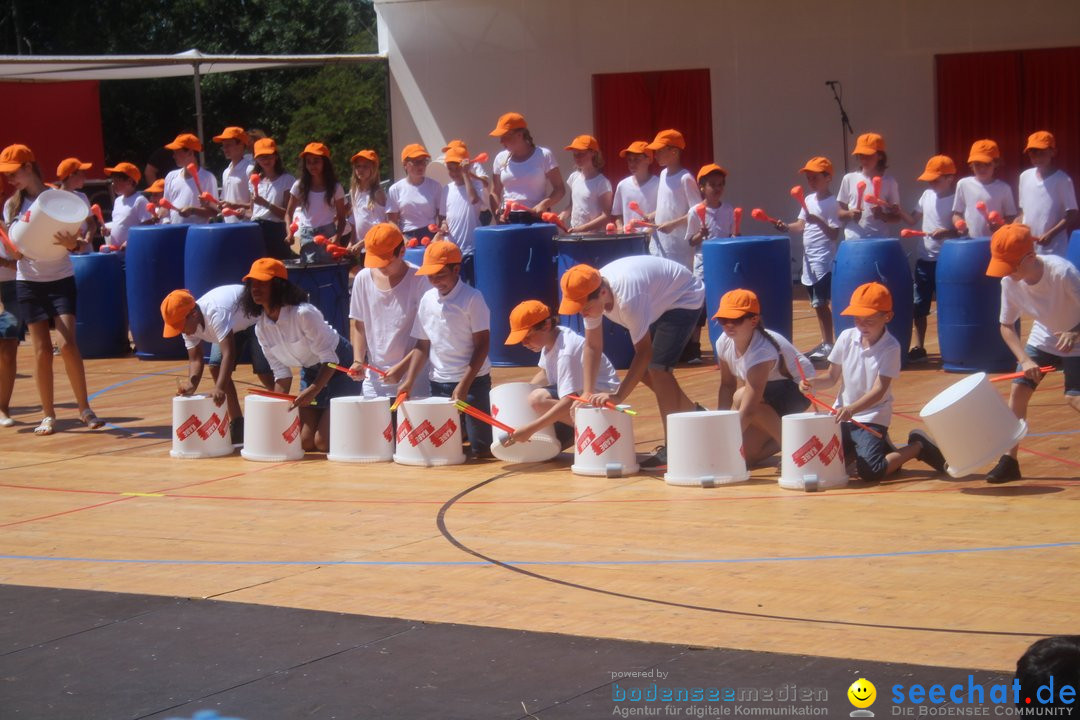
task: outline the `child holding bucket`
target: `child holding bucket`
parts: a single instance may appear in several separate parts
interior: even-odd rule
[[[814,367],[785,337],[764,327],[759,300],[754,292],[737,288],[724,294],[714,315],[722,324],[723,332],[716,342],[715,351],[721,379],[718,397],[718,410],[736,409],[740,413],[745,458],[748,465],[753,465],[778,452],[781,446],[781,416],[806,411],[811,403],[800,391],[791,369],[803,376],[814,374]]]
[[[631,174],[618,183],[613,196],[612,213],[619,231],[623,231],[626,225],[635,220],[650,222],[655,213],[659,180],[651,171],[653,152],[649,150],[647,141],[634,141],[618,153],[626,162]],[[631,203],[635,203],[638,210],[631,209]]]
[[[714,163],[708,163],[698,171],[697,178],[698,186],[704,199],[701,205],[691,209],[687,216],[686,240],[694,251],[693,272],[696,278],[704,280],[704,269],[702,245],[705,239],[732,237],[734,230],[734,211],[731,205],[723,203],[723,196],[726,185],[727,171],[722,167]],[[707,313],[704,304],[695,329],[681,357],[690,365],[698,365],[702,363],[700,340],[701,332],[707,321]]]
[[[91,429],[101,428],[105,424],[89,406],[83,360],[76,342],[76,287],[73,264],[68,254],[56,260],[34,260],[24,257],[17,258],[16,275],[16,292],[21,315],[29,329],[35,356],[35,378],[44,415],[33,434],[41,436],[54,434],[55,416],[53,370],[53,347],[50,334],[50,323],[54,324],[60,337],[59,348],[79,411],[79,421]],[[46,189],[33,153],[27,146],[15,144],[4,148],[0,155],[0,172],[16,191],[4,206],[4,223],[12,229],[30,209],[35,199]],[[70,251],[78,249],[80,240],[70,232],[57,232],[54,242]]]
[[[432,397],[446,397],[464,401],[490,415],[491,366],[488,357],[490,338],[490,311],[481,293],[460,281],[461,251],[453,242],[443,240],[432,242],[425,251],[423,264],[416,274],[427,276],[432,286],[421,298],[411,336],[417,340],[415,348],[411,351],[408,373],[397,390],[410,396],[426,362],[430,360],[430,383]],[[489,426],[466,414],[465,422],[473,457],[491,457],[492,430]]]
[[[876,133],[866,133],[859,136],[853,153],[858,159],[861,169],[844,175],[837,194],[840,220],[845,222],[845,239],[850,240],[864,238],[883,238],[891,236],[888,223],[900,220],[899,207],[900,198],[897,181],[890,175],[886,174],[887,158],[884,138]],[[866,199],[875,195],[874,177],[880,178],[880,197],[873,197],[875,202],[870,202]],[[864,190],[858,190],[861,183]]]
[[[1007,183],[994,177],[1000,165],[1000,148],[994,140],[982,139],[973,143],[969,153],[968,163],[973,175],[957,181],[952,214],[955,223],[963,222],[967,227],[967,234],[974,238],[990,236],[995,228],[991,226],[988,217],[991,212],[997,212],[1005,223],[1012,222],[1018,214],[1012,189]],[[978,203],[984,203],[984,210],[979,209]]]
[[[85,202],[88,210],[91,204],[87,195],[81,190],[85,187],[86,177],[86,171],[92,168],[92,163],[84,163],[76,157],[70,157],[61,161],[57,168],[57,188],[77,195]],[[80,242],[77,252],[83,254],[91,252],[92,248],[92,239],[96,232],[97,222],[93,215],[88,213],[87,219],[81,226],[77,234]]]
[[[348,375],[335,371],[328,363],[346,366],[352,361],[352,348],[349,342],[338,334],[325,320],[320,310],[307,301],[307,292],[288,280],[287,270],[281,260],[273,258],[262,258],[255,261],[243,281],[248,291],[243,295],[241,310],[247,315],[256,317],[255,334],[273,374],[275,392],[288,393],[292,383],[292,368],[300,368],[300,392],[292,402],[291,407],[298,408],[301,425],[301,445],[304,450],[326,452],[329,447],[330,415],[330,399],[355,394],[355,385]]]
[[[574,440],[574,422],[571,410],[575,401],[569,395],[582,395],[584,386],[583,368],[584,338],[570,328],[558,325],[558,318],[545,303],[535,300],[527,300],[517,305],[509,315],[510,332],[504,344],[511,345],[520,343],[530,350],[540,353],[539,370],[529,383],[538,387],[529,394],[529,404],[538,417],[531,423],[519,426],[509,438],[509,442],[526,442],[538,431],[552,424],[562,449],[570,447]],[[611,393],[618,389],[619,381],[614,369],[607,357],[602,354],[598,378],[598,391]]]
[[[1009,224],[997,229],[991,239],[991,260],[986,271],[987,276],[1001,278],[1001,298],[1000,331],[1005,342],[1017,359],[1024,376],[1013,381],[1008,405],[1018,418],[1025,419],[1030,397],[1044,376],[1039,367],[1049,366],[1064,370],[1064,391],[1069,405],[1080,413],[1080,272],[1067,259],[1054,255],[1037,253],[1036,237],[1025,224]],[[1021,479],[1016,446],[1003,456],[987,476],[988,483],[1001,483]],[[1025,344],[1020,339],[1016,324],[1022,315],[1029,315],[1035,319]]]
[[[354,359],[349,372],[355,377],[364,377],[363,393],[366,398],[385,397],[395,398],[399,391],[399,384],[409,367],[410,353],[416,344],[412,333],[421,298],[432,286],[425,278],[416,274],[417,268],[404,260],[405,241],[399,227],[384,221],[370,228],[364,238],[364,268],[357,273],[353,281],[350,303],[350,333]],[[415,380],[412,390],[419,396],[427,396],[430,391],[426,369]],[[381,375],[365,365],[386,373]]]
[[[314,239],[318,234],[326,237],[330,243],[336,244],[344,231],[346,216],[343,188],[338,182],[331,158],[330,149],[323,143],[313,142],[307,144],[300,154],[300,177],[291,188],[285,215],[286,222],[295,215],[297,231],[289,227],[286,243],[291,247],[297,234],[300,239],[300,256],[305,263],[330,263],[332,259],[327,250],[315,243]]]
[[[600,172],[604,164],[598,141],[594,137],[587,135],[578,135],[565,149],[573,153],[576,170],[568,176],[566,183],[571,195],[571,206],[564,218],[569,220],[569,234],[579,234],[603,232],[611,216],[612,206],[612,188],[609,180]]]
[[[348,251],[357,257],[364,249],[365,239],[369,230],[376,225],[386,221],[386,194],[380,187],[379,158],[376,152],[370,149],[363,149],[354,154],[351,159],[352,173],[349,192],[354,236]]]
[[[1018,198],[1021,213],[1020,220],[1029,227],[1035,240],[1036,252],[1041,255],[1050,254],[1065,256],[1069,241],[1069,228],[1076,228],[1079,221],[1077,199],[1072,179],[1055,164],[1056,140],[1051,132],[1039,131],[1030,135],[1024,150],[1033,166],[1019,175]]]
[[[213,137],[213,142],[221,144],[223,154],[229,162],[222,175],[220,208],[233,210],[239,213],[248,214],[251,204],[250,176],[254,168],[253,156],[247,152],[251,140],[242,127],[231,126],[225,128],[221,134]],[[224,223],[239,223],[245,219],[237,214],[224,217]]]
[[[163,198],[175,208],[170,211],[170,221],[174,224],[199,224],[206,223],[218,214],[216,207],[211,206],[201,194],[208,193],[212,198],[217,198],[218,188],[216,177],[206,169],[199,167],[198,153],[202,152],[203,146],[198,137],[189,133],[184,133],[177,136],[172,143],[163,146],[172,151],[177,168],[166,175]],[[188,169],[193,164],[197,173],[193,177]]]
[[[447,211],[443,203],[443,186],[437,181],[425,175],[431,156],[421,144],[414,143],[406,146],[401,152],[401,160],[406,176],[392,185],[387,192],[387,219],[399,226],[407,239],[418,239],[433,236],[428,226],[432,224],[441,225]]]
[[[893,473],[910,460],[918,459],[941,473],[946,467],[944,456],[923,430],[911,430],[906,447],[895,449],[887,437],[892,411],[892,382],[900,373],[901,347],[885,326],[892,317],[893,300],[889,291],[883,284],[872,282],[857,287],[848,306],[842,313],[854,317],[855,327],[841,332],[829,357],[830,366],[827,374],[805,380],[799,385],[803,392],[812,395],[815,389],[827,389],[842,381],[842,388],[832,410],[841,427],[844,456],[861,481],[878,481]]]
[[[106,245],[110,251],[121,251],[125,249],[130,228],[151,222],[153,218],[148,208],[149,201],[136,190],[142,174],[134,164],[122,161],[114,167],[106,167],[105,171],[108,175],[115,195],[110,222],[103,227],[103,233],[106,238]]]
[[[10,401],[12,396],[16,374],[18,346],[25,337],[25,324],[21,320],[16,287],[16,269],[18,260],[21,256],[14,247],[8,247],[7,243],[0,242],[0,427],[11,427],[16,422],[10,416]]]
[[[254,142],[254,173],[257,177],[257,183],[253,184],[251,176],[246,180],[251,198],[250,214],[252,220],[258,224],[262,232],[266,256],[281,259],[293,258],[294,254],[285,240],[287,234],[285,219],[291,188],[297,179],[285,171],[275,141],[271,138],[260,138]]]

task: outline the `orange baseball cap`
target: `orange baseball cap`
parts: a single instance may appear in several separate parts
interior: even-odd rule
[[[647,141],[635,141],[630,143],[627,147],[619,152],[619,157],[624,157],[628,154],[639,154],[647,156],[651,159],[653,156],[653,151],[649,149]]]
[[[364,267],[371,268],[387,267],[394,259],[394,252],[404,241],[404,236],[396,224],[384,222],[372,226],[367,232],[364,238],[365,252]]]
[[[271,138],[262,138],[255,141],[253,148],[253,154],[255,157],[271,155],[277,153],[278,149],[275,141]]]
[[[363,149],[354,154],[350,159],[350,163],[354,163],[358,159],[365,159],[377,165],[379,164],[379,158],[376,152],[370,149]]]
[[[164,191],[164,179],[161,178],[157,179],[142,192],[154,194],[163,193]]]
[[[545,321],[552,316],[550,308],[543,302],[536,300],[527,300],[514,307],[509,316],[510,332],[504,344],[511,345],[521,343],[535,325]]]
[[[761,311],[759,299],[755,293],[749,290],[741,289],[735,289],[724,294],[720,301],[719,308],[712,317],[722,319],[738,319],[750,314],[759,315]]]
[[[575,137],[569,145],[565,146],[565,150],[571,151],[575,150],[580,151],[591,150],[599,152],[600,148],[598,141],[592,135],[580,135]]]
[[[934,181],[944,175],[955,175],[957,171],[955,164],[950,157],[943,155],[935,155],[929,159],[922,174],[916,178],[920,181]]]
[[[468,154],[466,148],[462,146],[453,146],[446,150],[443,159],[443,163],[460,163],[468,160]]]
[[[525,118],[521,114],[514,112],[508,112],[499,117],[495,129],[489,133],[490,136],[497,137],[501,137],[511,130],[528,128]]]
[[[886,150],[885,142],[882,136],[876,133],[866,133],[858,136],[855,148],[851,155],[872,155],[878,152],[882,152]]]
[[[422,144],[414,143],[405,146],[401,153],[401,159],[402,163],[406,162],[407,160],[424,157],[430,158],[431,156]]]
[[[985,274],[991,277],[1004,277],[1014,272],[1019,266],[1024,257],[1034,252],[1034,240],[1027,225],[1016,223],[1010,223],[1002,226],[993,233],[990,244],[991,258]]]
[[[176,337],[183,332],[186,318],[196,306],[196,301],[193,295],[187,289],[178,289],[169,293],[162,302],[160,308],[164,324],[163,337],[167,338]]]
[[[441,240],[430,243],[425,250],[421,268],[417,271],[416,275],[433,275],[439,272],[448,265],[462,263],[462,254],[459,247],[453,242],[446,240]]]
[[[23,164],[36,162],[33,152],[27,146],[20,144],[14,144],[6,147],[0,153],[0,173],[10,173],[19,169]]]
[[[79,170],[88,170],[92,167],[92,163],[84,163],[76,157],[70,157],[61,161],[58,166],[56,172],[58,179],[63,180]]]
[[[998,144],[994,141],[989,139],[976,140],[972,145],[967,162],[969,163],[976,162],[991,164],[995,159],[1000,158],[1000,152]]]
[[[572,315],[579,313],[590,295],[596,291],[602,285],[602,278],[597,269],[585,264],[578,264],[567,270],[559,281],[563,296],[559,309],[560,314]]]
[[[686,146],[684,136],[678,130],[672,129],[669,129],[658,132],[653,141],[646,146],[650,150],[656,151],[669,146],[675,147],[684,150]]]
[[[250,138],[243,128],[235,126],[230,126],[223,129],[222,133],[212,138],[215,143],[220,143],[227,139],[237,140],[247,146],[250,142]]]
[[[830,160],[823,156],[816,156],[807,161],[804,165],[798,172],[818,172],[833,175],[833,166]]]
[[[288,279],[288,275],[287,270],[282,261],[274,258],[265,257],[255,260],[248,274],[243,277],[245,281],[249,279],[263,281],[268,281],[274,278]]]
[[[104,172],[110,174],[116,173],[123,174],[130,178],[136,184],[140,181],[142,176],[140,171],[134,164],[126,162],[119,162],[116,166],[104,168]]]
[[[1037,131],[1029,136],[1024,152],[1033,149],[1052,149],[1056,148],[1056,142],[1053,134],[1047,131]]]
[[[868,317],[880,312],[891,312],[893,308],[893,300],[890,292],[884,284],[872,282],[858,286],[853,293],[848,307],[842,311],[841,315]]]
[[[310,155],[327,158],[331,157],[330,149],[324,144],[319,142],[313,142],[307,144],[299,156]]]
[[[454,147],[461,147],[467,151],[467,147],[466,143],[462,140],[458,139],[452,139],[442,148],[442,152],[446,152]]]
[[[726,177],[728,173],[724,168],[713,162],[702,167],[697,174],[697,180],[700,184],[704,178],[713,173],[719,172],[721,174]]]
[[[202,144],[198,137],[193,134],[188,133],[184,133],[177,136],[174,141],[164,146],[167,149],[173,150],[188,149],[197,152],[201,152],[203,148]]]

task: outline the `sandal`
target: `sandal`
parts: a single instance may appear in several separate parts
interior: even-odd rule
[[[44,416],[39,424],[33,431],[35,435],[42,436],[52,435],[54,432],[54,427],[55,419],[51,416]]]
[[[0,412],[0,427],[10,427],[15,424],[15,420],[5,413]]]
[[[96,416],[92,409],[88,408],[81,412],[79,416],[80,421],[91,430],[95,430],[104,427],[105,421]]]

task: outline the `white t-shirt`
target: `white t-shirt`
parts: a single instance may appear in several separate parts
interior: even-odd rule
[[[788,379],[780,372],[779,355],[775,347],[759,332],[755,331],[745,352],[739,356],[733,339],[722,332],[715,345],[716,355],[718,362],[723,362],[736,377],[745,382],[747,378],[747,372],[755,366],[768,362],[773,364],[766,382]],[[765,328],[766,333],[775,340],[782,350],[790,379],[797,383],[801,377],[796,363],[801,366],[804,374],[808,377],[814,377],[815,370],[811,362],[804,356],[783,336]]]
[[[344,200],[344,191],[340,183],[335,186],[333,195],[334,205],[326,203],[325,191],[310,189],[308,195],[308,203],[304,204],[300,189],[300,181],[296,179],[289,193],[296,199],[297,207],[295,216],[299,227],[318,228],[336,223],[336,203],[340,200]]]
[[[633,220],[639,220],[643,219],[638,213],[630,209],[629,202],[637,202],[642,212],[646,215],[655,211],[660,178],[651,175],[644,184],[639,185],[636,176],[630,176],[618,182],[613,197],[612,214],[621,217],[624,225]]]
[[[351,209],[355,242],[362,242],[370,228],[379,223],[386,222],[386,206],[373,201],[370,191],[357,191],[352,193],[351,200]]]
[[[582,393],[584,386],[583,357],[585,341],[582,336],[569,328],[558,326],[555,343],[550,351],[546,348],[541,349],[538,367],[544,370],[549,385],[555,385],[557,394],[561,398],[569,394]],[[595,392],[615,392],[619,386],[619,380],[613,367],[606,355],[601,354]]]
[[[480,292],[459,280],[453,289],[445,296],[440,295],[438,290],[432,287],[422,296],[412,331],[413,338],[430,340],[431,380],[435,382],[459,382],[468,371],[474,347],[473,334],[477,332],[490,331],[490,311]],[[486,357],[477,377],[490,374],[491,365]]]
[[[920,238],[918,249],[918,259],[935,263],[945,240],[933,239],[929,234],[938,230],[948,230],[952,228],[951,215],[955,202],[954,195],[938,196],[933,189],[927,187],[919,198],[917,212],[921,213],[921,230],[928,234]]]
[[[306,302],[296,306],[282,306],[276,323],[264,313],[258,316],[255,326],[255,332],[276,380],[291,378],[291,368],[304,368],[327,362],[338,363],[337,347],[341,339],[337,332],[326,322],[322,313],[317,307]]]
[[[1042,255],[1041,259],[1044,269],[1042,278],[1035,285],[1005,277],[1001,278],[1001,300],[1000,323],[1010,325],[1023,315],[1029,315],[1035,319],[1026,343],[1053,355],[1071,357],[1080,356],[1080,343],[1068,353],[1063,353],[1055,348],[1057,341],[1056,333],[1072,330],[1080,323],[1080,272],[1067,259],[1053,255]]]
[[[249,154],[245,154],[238,163],[230,162],[222,174],[221,201],[245,206],[251,204],[250,175],[254,169],[253,157]],[[224,223],[235,223],[242,222],[242,218],[235,216],[228,216],[224,218]]]
[[[875,218],[872,211],[874,206],[865,201],[865,197],[874,193],[872,178],[859,170],[844,175],[836,198],[838,203],[843,203],[850,211],[858,208],[857,184],[860,180],[866,183],[862,208],[862,214],[858,223],[848,220],[845,226],[845,239],[874,238],[890,237],[889,223]],[[892,204],[899,204],[900,199],[897,181],[891,175],[885,174],[882,176],[882,199]]]
[[[110,231],[107,241],[108,245],[114,249],[118,249],[126,242],[131,228],[138,226],[152,217],[147,207],[149,201],[140,193],[135,192],[128,196],[117,195],[114,200],[111,220],[107,225]]]
[[[41,282],[51,282],[69,277],[74,275],[74,267],[69,253],[56,260],[34,260],[24,257],[17,261],[15,279],[19,280]],[[12,235],[20,220],[32,206],[34,199],[26,196],[22,203],[13,216],[5,214],[5,219],[8,229],[8,234]]]
[[[297,179],[289,173],[282,173],[276,179],[272,180],[265,176],[261,176],[258,186],[258,196],[277,206],[286,209],[288,204],[288,196]],[[277,222],[284,222],[284,216],[276,214],[268,208],[257,204],[252,204],[252,220],[263,220]],[[248,178],[248,190],[254,197],[254,187]]]
[[[182,334],[187,349],[196,348],[201,342],[220,343],[226,335],[244,330],[255,324],[257,318],[245,314],[241,307],[241,301],[247,289],[241,284],[229,284],[212,289],[196,300],[204,318],[204,323],[192,335]]]
[[[1022,172],[1019,179],[1019,205],[1023,215],[1023,221],[1031,230],[1033,236],[1041,236],[1062,219],[1067,211],[1077,209],[1077,197],[1072,180],[1065,172],[1059,169],[1046,178],[1040,178],[1035,167]],[[1068,246],[1069,234],[1066,229],[1057,233],[1047,245],[1036,244],[1036,252],[1040,255],[1051,254],[1065,256]]]
[[[704,287],[702,282],[683,266],[668,259],[649,256],[628,256],[614,261],[599,269],[600,276],[609,283],[614,300],[612,310],[603,312],[605,317],[628,329],[632,343],[637,344],[649,331],[649,326],[668,310],[675,309],[697,310],[704,304]],[[584,328],[593,329],[602,326],[601,317],[584,319]]]
[[[825,231],[816,224],[808,221],[806,212],[801,209],[797,218],[805,222],[803,233],[803,247],[804,251],[801,282],[805,286],[812,286],[824,278],[832,269],[837,249],[838,241],[830,240]],[[838,215],[839,208],[836,197],[831,195],[821,200],[816,192],[805,195],[806,205],[810,213],[823,219],[830,228],[840,228],[841,224]]]
[[[349,317],[364,323],[370,365],[384,370],[399,362],[415,346],[412,331],[422,296],[433,288],[426,277],[417,275],[415,266],[409,264],[406,274],[393,288],[383,290],[376,286],[372,269],[365,268],[358,272],[353,282]]]
[[[655,222],[659,224],[685,217],[692,207],[701,202],[700,190],[693,177],[686,169],[681,169],[676,173],[670,175],[665,167],[661,172],[658,183]],[[675,228],[667,232],[655,231],[656,242],[650,245],[652,254],[671,259],[692,270],[694,261],[694,251],[686,240],[685,224],[679,223]]]
[[[459,246],[463,255],[473,254],[475,248],[474,237],[475,230],[480,226],[480,212],[486,209],[485,192],[482,183],[476,180],[471,180],[477,198],[475,203],[470,202],[468,190],[464,184],[459,185],[452,181],[443,188],[440,203],[444,210],[449,232],[449,239]]]
[[[841,365],[843,387],[833,407],[839,408],[851,404],[867,393],[874,385],[879,375],[894,379],[899,376],[901,367],[901,349],[897,340],[886,330],[876,343],[867,349],[861,346],[861,334],[857,328],[849,328],[839,335],[828,358],[829,362]],[[888,427],[891,420],[893,398],[891,385],[879,403],[854,415],[854,419],[863,423],[872,423]]]
[[[169,172],[165,179],[163,197],[178,209],[189,207],[201,207],[200,194],[196,186],[194,179],[188,176],[184,169],[180,168]],[[199,167],[198,178],[202,192],[207,192],[214,197],[218,197],[218,188],[217,179],[207,169]],[[170,215],[170,223],[175,224],[204,224],[209,222],[209,218],[194,214],[184,217],[176,210],[171,210]]]
[[[707,233],[704,239],[732,237],[734,229],[734,208],[730,204],[722,203],[719,207],[715,208],[704,207],[704,225],[707,229]],[[687,217],[686,240],[688,244],[693,236],[702,228],[702,221],[699,209],[700,204],[691,208]],[[699,244],[694,247],[693,272],[696,277],[704,278],[703,253],[703,245]]]
[[[586,179],[581,171],[576,170],[566,179],[566,184],[570,191],[571,199],[571,206],[570,227],[576,227],[582,225],[600,216],[603,212],[601,201],[602,195],[612,193],[612,188],[609,180],[603,175],[599,173],[590,179]],[[602,232],[605,228],[597,228],[594,232]]]
[[[990,226],[981,212],[975,207],[979,201],[986,203],[987,214],[996,211],[1004,218],[1017,216],[1017,209],[1011,187],[1002,180],[996,179],[985,185],[973,176],[957,180],[952,212],[961,214],[967,224],[969,237],[988,237],[992,234]]]
[[[509,151],[504,150],[497,154],[492,169],[500,178],[503,189],[503,202],[517,202],[533,208],[548,196],[547,173],[559,167],[549,149],[537,146],[529,158],[521,162],[513,161]]]
[[[394,183],[387,191],[387,213],[400,213],[400,225],[403,233],[427,227],[431,224],[438,222],[438,217],[446,217],[446,208],[443,203],[443,186],[438,181],[426,176],[420,185],[413,185],[406,177]]]

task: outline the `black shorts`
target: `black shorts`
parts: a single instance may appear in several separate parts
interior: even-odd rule
[[[14,280],[0,282],[0,302],[3,306],[3,311],[0,311],[0,339],[11,339],[21,341],[25,338],[25,325],[21,318],[21,308],[18,302],[16,289]]]
[[[76,315],[76,283],[73,275],[56,281],[45,282],[16,280],[16,290],[22,317],[28,325],[48,320],[61,315]]]
[[[776,380],[767,382],[763,392],[763,402],[773,408],[779,416],[804,412],[809,408],[811,401],[800,391],[798,386],[794,381],[786,379]]]

